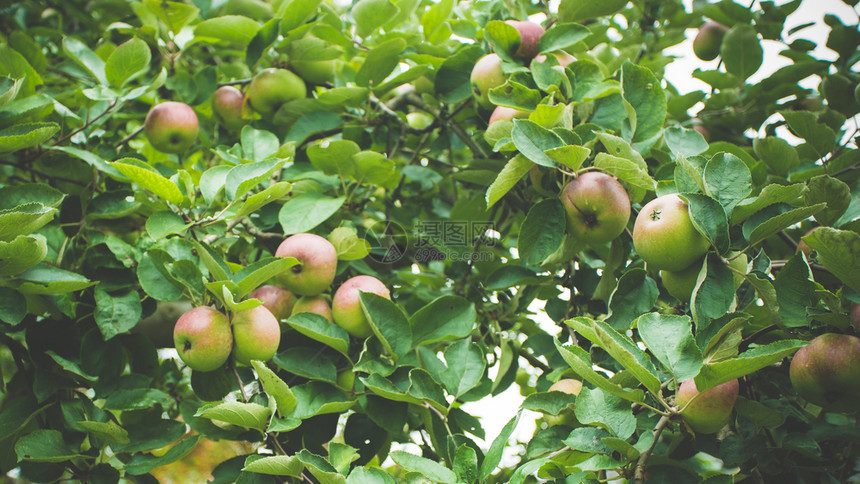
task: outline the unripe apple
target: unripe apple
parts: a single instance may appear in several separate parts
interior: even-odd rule
[[[369,292],[390,299],[390,292],[384,284],[373,276],[361,275],[347,280],[337,289],[332,302],[332,315],[335,323],[343,328],[352,335],[359,338],[366,338],[372,334],[372,329],[361,307],[360,292]]]
[[[311,296],[319,294],[326,290],[332,283],[336,274],[337,258],[336,249],[328,240],[318,235],[307,233],[291,235],[281,243],[274,254],[279,257],[295,257],[299,263],[286,271],[280,276],[281,283],[289,290],[296,294],[303,296]]]
[[[174,329],[174,342],[176,350],[180,357],[191,369],[203,372],[212,371],[220,367],[227,361],[233,346],[233,336],[227,316],[208,306],[200,306],[185,312],[176,322]]]
[[[286,319],[292,314],[293,308],[297,301],[295,296],[289,291],[281,287],[273,285],[262,285],[249,295],[249,297],[259,299],[263,302],[263,306],[267,308],[275,317],[279,321]]]
[[[273,314],[262,305],[250,309],[237,312],[233,317],[232,324],[234,338],[234,357],[237,362],[244,365],[249,365],[251,360],[267,361],[273,357],[277,351],[280,341],[280,324]]]
[[[513,108],[502,106],[497,106],[492,112],[488,122],[488,127],[497,121],[504,120],[512,120],[515,118],[528,118],[530,113],[528,111],[524,111]]]
[[[411,127],[415,129],[422,130],[427,128],[432,125],[434,121],[433,117],[427,113],[422,111],[413,111],[406,115],[407,120],[407,124]]]
[[[789,374],[792,385],[800,396],[812,403],[827,409],[842,412],[852,412],[860,409],[860,338],[845,334],[825,333],[815,338],[806,346],[797,351],[792,359]]]
[[[699,260],[687,268],[677,271],[660,270],[660,274],[661,280],[668,293],[682,302],[686,303],[690,302],[692,294],[696,284],[698,276],[702,266],[702,260]]]
[[[668,194],[656,198],[645,205],[637,217],[633,232],[633,242],[636,252],[653,269],[679,271],[687,268],[706,253],[710,245],[707,239],[694,227],[689,214],[687,204],[676,194]]]
[[[623,232],[630,217],[631,210],[629,197],[622,185],[613,177],[601,172],[592,171],[581,174],[570,182],[563,190],[561,200],[566,212],[568,225],[572,237],[588,243],[604,243],[612,240]]]
[[[694,380],[690,379],[680,385],[677,395],[677,403],[679,408],[683,408],[681,415],[682,419],[697,433],[708,434],[717,432],[727,424],[739,392],[739,383],[737,379],[731,380],[711,388],[699,394]]]
[[[528,21],[508,20],[504,22],[514,27],[519,33],[521,41],[517,50],[514,54],[515,58],[528,62],[538,54],[538,43],[541,37],[545,32],[544,28],[534,22]]]
[[[322,316],[329,321],[333,323],[332,311],[327,298],[321,295],[316,296],[303,296],[293,305],[292,314],[293,315],[305,312],[314,313]]]
[[[336,60],[294,60],[290,62],[292,68],[305,82],[316,85],[329,83],[333,81],[335,74],[336,64]]]
[[[289,70],[274,68],[267,68],[256,75],[251,81],[247,89],[248,101],[252,108],[266,118],[271,118],[283,104],[293,100],[304,98],[306,94],[306,86],[303,80]]]
[[[563,425],[577,427],[581,425],[574,413],[573,409],[564,409],[558,415],[544,414],[543,419],[548,426]],[[556,391],[578,396],[583,386],[579,380],[567,378],[568,379],[561,379],[549,387],[548,392]]]
[[[486,108],[490,108],[493,106],[488,97],[489,90],[504,84],[508,77],[503,73],[501,65],[501,59],[496,53],[491,53],[480,58],[476,63],[471,73],[470,81],[474,95],[480,105]]]
[[[728,31],[728,27],[713,21],[707,21],[699,30],[693,41],[693,50],[695,55],[700,59],[706,61],[710,61],[714,59],[719,55],[722,42],[725,35]]]
[[[232,86],[221,86],[214,93],[213,98],[212,107],[217,119],[224,127],[230,131],[237,131],[246,123],[242,118],[242,111],[244,100],[244,96],[240,90]]]
[[[337,386],[345,390],[352,392],[354,388],[355,382],[355,374],[352,368],[348,368],[338,373],[336,379]]]
[[[199,126],[198,118],[190,106],[182,102],[167,101],[154,106],[148,113],[144,122],[144,131],[151,145],[157,150],[164,153],[182,153],[192,145],[197,137]]]

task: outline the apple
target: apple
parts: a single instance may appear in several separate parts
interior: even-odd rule
[[[182,153],[193,144],[197,136],[199,128],[198,118],[190,106],[180,102],[168,101],[157,104],[149,111],[144,122],[144,132],[150,143],[157,150],[164,153]]]
[[[277,318],[263,305],[237,312],[233,317],[232,322],[234,345],[234,357],[237,362],[244,365],[250,365],[251,360],[267,361],[273,357],[277,351],[280,341],[281,328]]]
[[[796,253],[803,252],[808,260],[812,256],[813,250],[805,241],[801,238],[797,245],[796,249]],[[822,228],[819,226],[811,229],[805,233],[803,237],[811,234],[820,228]]]
[[[355,374],[352,368],[348,368],[341,371],[337,374],[336,381],[337,385],[341,388],[350,392],[354,392],[355,378]]]
[[[674,271],[660,270],[661,280],[668,293],[680,301],[686,303],[690,302],[692,294],[696,284],[699,273],[701,269],[703,260],[701,260],[680,271]]]
[[[293,308],[297,301],[295,296],[289,291],[281,287],[274,285],[262,285],[250,294],[250,298],[260,299],[265,307],[280,321],[286,319],[292,314]]]
[[[292,315],[298,314],[304,312],[314,313],[322,316],[329,321],[333,323],[332,311],[327,298],[321,295],[316,296],[303,296],[294,304],[292,311]]]
[[[242,117],[242,111],[244,100],[244,96],[240,90],[232,86],[221,86],[215,92],[213,96],[212,109],[218,120],[224,127],[230,131],[238,131],[245,123]]]
[[[292,68],[305,82],[317,85],[331,83],[335,76],[336,60],[293,60],[289,63]]]
[[[551,53],[558,61],[561,67],[565,67],[576,60],[576,58],[566,52],[562,51],[555,51]],[[547,58],[545,54],[540,54],[534,57],[533,62],[545,62]]]
[[[728,31],[728,27],[713,21],[707,21],[699,30],[693,41],[693,53],[700,59],[706,61],[714,60],[720,53],[721,44],[725,35]]]
[[[548,426],[561,425],[565,425],[575,427],[581,426],[580,422],[576,419],[573,409],[567,408],[561,411],[558,415],[544,414],[543,419]],[[548,392],[556,391],[578,396],[583,386],[579,380],[567,378],[568,379],[561,379],[549,387]]]
[[[520,44],[517,50],[514,54],[515,58],[525,61],[529,61],[537,55],[538,51],[538,43],[541,37],[545,32],[544,28],[534,22],[528,21],[508,20],[504,22],[514,27],[518,32],[520,36]]]
[[[233,336],[227,316],[208,306],[198,306],[184,313],[176,322],[174,329],[174,345],[179,356],[192,370],[203,371],[212,371],[220,367],[227,361],[233,346]]]
[[[707,239],[696,230],[690,218],[687,204],[676,194],[668,194],[656,198],[645,205],[641,210],[635,222],[632,237],[635,250],[650,267],[660,270],[677,271],[683,270],[705,255],[710,245]]]
[[[690,379],[681,383],[677,395],[677,406],[683,409],[680,416],[694,431],[704,434],[716,433],[727,424],[739,392],[739,383],[737,379],[726,382],[699,393],[694,380]]]
[[[849,315],[852,325],[856,332],[860,333],[860,304],[856,303],[852,303],[851,307],[849,311]]]
[[[433,124],[434,120],[432,116],[425,112],[421,111],[414,111],[406,114],[407,123],[411,128],[419,130],[423,130],[427,128]]]
[[[501,65],[501,59],[495,52],[484,56],[479,59],[474,66],[470,76],[470,83],[472,87],[473,93],[480,105],[488,109],[493,106],[488,97],[489,90],[504,84],[508,77],[503,73]]]
[[[530,113],[528,111],[524,111],[513,108],[502,106],[497,106],[492,112],[488,122],[488,127],[497,121],[504,120],[512,120],[515,118],[528,118]]]
[[[621,234],[627,225],[631,210],[628,194],[619,182],[611,176],[601,172],[590,171],[580,175],[567,184],[560,197],[566,213],[571,236],[587,243],[604,243],[612,240]]]
[[[692,129],[700,133],[707,143],[710,141],[710,135],[711,137],[710,129],[703,124],[702,124],[701,120],[694,119],[692,125],[691,124]]]
[[[852,412],[860,409],[860,338],[845,334],[825,333],[813,339],[810,344],[797,351],[791,361],[789,372],[790,380],[797,393],[807,401],[827,409],[842,412]]]
[[[332,314],[335,324],[343,328],[352,335],[359,338],[366,338],[372,334],[372,329],[361,307],[360,292],[369,292],[390,299],[390,293],[386,286],[374,276],[360,275],[347,280],[337,289],[332,302]]]
[[[337,264],[337,253],[333,245],[326,239],[318,235],[307,233],[299,233],[286,238],[277,249],[275,255],[279,257],[295,257],[299,263],[281,274],[280,279],[285,288],[300,296],[311,296],[319,294],[326,290],[332,283],[335,276]]]
[[[276,68],[267,68],[256,75],[249,84],[247,92],[248,101],[252,108],[266,118],[271,118],[283,104],[293,100],[304,98],[306,94],[306,86],[303,80],[289,70]]]

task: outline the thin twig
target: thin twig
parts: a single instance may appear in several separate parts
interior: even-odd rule
[[[647,463],[651,455],[659,440],[659,437],[670,421],[670,416],[664,415],[659,421],[653,431],[654,436],[654,440],[648,449],[641,454],[636,465],[634,477],[634,482],[640,484],[645,482],[645,472],[647,467]]]
[[[235,365],[231,361],[230,367],[239,385],[240,391],[244,402],[248,404],[249,398],[245,389],[244,384],[241,378]]]

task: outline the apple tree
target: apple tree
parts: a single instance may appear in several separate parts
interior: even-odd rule
[[[315,483],[839,482],[855,479],[860,440],[860,153],[857,148],[860,42],[857,20],[824,15],[825,39],[791,15],[805,3],[656,0],[479,0],[209,0],[65,1],[12,0],[3,4],[0,27],[0,470],[10,482],[298,482]],[[693,88],[668,72],[694,54],[703,59]],[[485,424],[497,401],[522,401],[500,429]]]

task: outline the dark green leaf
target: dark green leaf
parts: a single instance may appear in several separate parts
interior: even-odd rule
[[[392,72],[399,62],[401,53],[403,52],[407,45],[406,41],[401,38],[395,38],[386,41],[373,48],[368,54],[364,62],[356,74],[355,82],[358,86],[367,87],[373,87],[381,83]],[[390,5],[389,0],[363,0],[359,3],[382,3]]]
[[[591,31],[583,25],[576,23],[556,23],[542,35],[538,43],[539,52],[546,54],[554,51],[566,49],[575,45],[586,38],[591,35]]]
[[[322,223],[336,213],[345,201],[345,197],[331,198],[318,192],[308,192],[290,200],[282,206],[278,217],[285,235],[307,232]]]
[[[608,301],[609,314],[606,320],[613,327],[619,329],[629,329],[636,318],[652,309],[659,295],[659,290],[655,281],[648,276],[644,269],[631,269],[622,275]]]
[[[746,80],[761,67],[763,59],[763,51],[755,29],[750,24],[737,24],[726,33],[720,48],[721,58],[728,72],[736,76],[742,81]]]
[[[564,142],[557,134],[540,126],[532,121],[520,119],[514,119],[511,137],[515,145],[522,155],[536,164],[552,168],[556,165],[554,161],[545,154],[544,151],[563,146]]]
[[[821,175],[810,179],[807,185],[808,189],[804,194],[804,199],[807,205],[814,205],[820,203],[825,203],[827,207],[813,215],[815,220],[824,225],[833,225],[847,209],[851,202],[851,190],[849,186],[840,180],[826,175]]]
[[[855,291],[860,293],[860,237],[854,232],[823,227],[802,238],[817,254],[817,260],[834,275]]]
[[[592,389],[584,386],[576,400],[575,415],[580,422],[590,424],[598,424],[611,432],[616,436],[623,439],[629,438],[636,429],[636,419],[628,402],[599,388]]]
[[[459,296],[441,296],[415,312],[409,320],[409,324],[412,329],[413,346],[435,343],[441,341],[458,339],[468,336],[471,332],[476,320],[476,313],[474,304]]]
[[[360,295],[361,305],[365,315],[374,333],[389,353],[396,358],[402,357],[412,346],[412,331],[407,317],[397,305],[389,299],[375,294],[362,292]]]
[[[728,153],[718,153],[707,162],[704,172],[704,181],[709,195],[718,201],[723,208],[726,215],[731,216],[735,206],[747,197],[751,193],[753,181],[751,173],[745,163],[737,157]]]
[[[637,326],[640,337],[654,356],[670,371],[678,382],[687,380],[697,375],[703,363],[702,354],[693,337],[692,330],[692,322],[688,316],[665,315],[651,312],[641,316],[637,319]]]
[[[532,206],[521,226],[518,239],[518,249],[520,258],[532,265],[538,264],[555,251],[562,243],[565,232],[565,217],[564,208],[558,199],[546,199]]]
[[[633,64],[628,61],[621,68],[621,88],[624,99],[632,106],[636,113],[636,128],[632,141],[642,141],[652,138],[661,132],[667,113],[667,103],[665,95],[659,81],[650,70],[646,67]]]
[[[705,195],[692,193],[685,193],[681,195],[688,202],[691,220],[696,229],[705,236],[720,253],[725,253],[728,251],[730,242],[729,237],[729,232],[728,219],[725,211],[718,201],[711,197]]]

